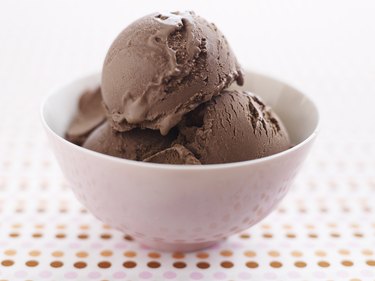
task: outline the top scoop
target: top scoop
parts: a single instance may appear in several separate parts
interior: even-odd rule
[[[109,119],[113,128],[119,131],[127,131],[137,127],[159,130],[164,135],[181,120],[183,115],[189,112],[218,94],[236,80],[240,86],[243,82],[241,70],[237,60],[224,37],[215,25],[196,15],[192,12],[175,12],[171,13],[155,13],[144,17],[136,21],[123,30],[113,43],[108,52],[104,63],[102,75],[102,95]]]

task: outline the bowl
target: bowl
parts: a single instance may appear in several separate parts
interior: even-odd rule
[[[235,163],[195,166],[174,165],[147,163],[117,158],[91,151],[73,144],[64,139],[64,133],[76,110],[79,97],[84,90],[98,86],[100,81],[100,73],[81,78],[59,88],[47,97],[41,107],[41,118],[49,140],[62,171],[79,201],[94,215],[103,222],[133,237],[139,242],[152,248],[169,251],[191,251],[208,247],[228,236],[253,226],[269,214],[286,194],[306,157],[317,134],[319,117],[317,108],[311,100],[297,90],[270,77],[252,72],[246,72],[244,88],[262,97],[277,113],[284,122],[287,128],[294,146],[288,150],[263,158]]]

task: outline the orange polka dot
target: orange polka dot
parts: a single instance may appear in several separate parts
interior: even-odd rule
[[[269,251],[268,254],[269,255],[273,257],[277,257],[280,256],[280,253],[276,251]]]
[[[303,255],[302,252],[298,251],[292,251],[291,254],[292,256],[297,257],[301,257]]]
[[[367,265],[371,266],[375,266],[375,260],[367,260],[366,263]]]
[[[6,267],[14,265],[14,261],[12,260],[3,260],[2,262],[1,260],[1,265]]]
[[[123,263],[123,266],[126,268],[132,268],[136,267],[137,264],[133,261],[127,261]]]
[[[17,251],[16,253],[16,250],[10,249],[9,250],[5,250],[4,253],[4,254],[8,256],[12,256],[16,255]]]
[[[353,266],[353,262],[348,260],[345,260],[341,262],[342,265],[348,267]]]
[[[77,251],[76,256],[80,258],[84,258],[88,256],[88,253],[83,251],[79,251],[81,252],[78,252]]]
[[[59,251],[54,251],[53,253],[52,251],[52,256],[57,257],[61,257],[65,254],[63,252]]]
[[[183,259],[185,256],[185,254],[178,252],[176,252],[172,254],[172,257],[176,259]]]
[[[251,261],[250,261],[246,263],[246,266],[249,268],[257,268],[259,266],[257,262]]]
[[[60,261],[54,261],[50,263],[50,266],[54,268],[59,268],[63,266],[63,263]]]
[[[277,261],[272,261],[271,263],[270,261],[270,266],[274,268],[278,268],[282,267],[282,263]]]
[[[315,255],[321,257],[325,257],[326,256],[326,252],[319,250],[318,249],[315,253]]]
[[[108,257],[113,255],[113,252],[109,250],[103,250],[100,254],[101,256]]]
[[[80,225],[80,229],[83,230],[87,230],[91,227],[88,225]]]
[[[349,255],[350,253],[348,250],[342,249],[338,251],[340,253],[338,254],[345,255]]]
[[[132,251],[126,251],[125,253],[124,251],[124,256],[131,258],[136,256],[138,254],[136,252]]]
[[[161,255],[159,253],[155,252],[152,252],[148,253],[148,255],[151,259],[152,258],[156,259],[161,257]]]
[[[200,252],[196,254],[197,257],[201,259],[205,259],[209,257],[209,254],[205,252]]]
[[[234,265],[232,262],[228,261],[222,261],[220,265],[224,268],[232,268]]]
[[[303,268],[307,266],[308,265],[304,262],[302,261],[298,261],[294,263],[296,267],[301,268]]]
[[[147,266],[150,268],[158,268],[162,265],[158,262],[156,261],[151,261],[147,263]]]
[[[107,261],[103,261],[98,263],[98,267],[106,269],[107,268],[111,267],[111,263]]]
[[[362,251],[362,254],[368,256],[369,256],[373,255],[373,251],[371,250],[366,249]]]
[[[41,253],[41,252],[37,250],[33,250],[29,252],[29,253],[30,256],[34,256],[35,257],[40,255]]]
[[[26,266],[30,267],[34,267],[38,266],[39,262],[34,260],[29,260],[31,261],[26,261]]]
[[[206,269],[210,267],[210,264],[206,262],[199,262],[195,265],[199,268],[202,269]]]
[[[330,264],[328,262],[324,261],[319,261],[318,264],[320,267],[324,267],[325,268],[330,266]]]
[[[233,252],[229,250],[222,250],[220,253],[221,256],[228,257],[233,255]]]
[[[268,238],[273,238],[273,235],[270,233],[264,233],[263,236],[265,238],[270,239]]]
[[[257,254],[253,251],[245,251],[244,254],[245,256],[250,257],[255,257],[256,255]]]

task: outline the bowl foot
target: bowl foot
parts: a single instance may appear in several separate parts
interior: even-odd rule
[[[200,242],[198,243],[170,243],[160,242],[146,241],[142,241],[141,244],[154,249],[156,250],[174,252],[188,252],[195,251],[207,248],[212,246],[218,243],[219,241]]]

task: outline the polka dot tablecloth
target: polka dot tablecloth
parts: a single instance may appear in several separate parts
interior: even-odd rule
[[[125,1],[111,1],[112,5],[93,1],[64,1],[53,3],[42,1],[1,1],[0,9],[0,280],[352,280],[375,280],[375,116],[373,108],[375,92],[375,73],[373,4],[369,1],[348,2],[340,1],[311,4],[299,1],[249,1],[248,8],[242,1],[232,10],[209,1],[170,2],[166,1],[140,1],[130,4]],[[155,10],[171,10],[192,9],[218,23],[227,36],[243,65],[290,82],[316,100],[321,111],[322,129],[318,141],[289,194],[271,215],[254,227],[232,236],[211,248],[195,253],[176,253],[158,252],[140,245],[131,237],[115,230],[97,220],[76,201],[62,175],[49,147],[40,125],[38,111],[41,100],[54,86],[99,69],[108,46],[121,28],[137,17]]]

